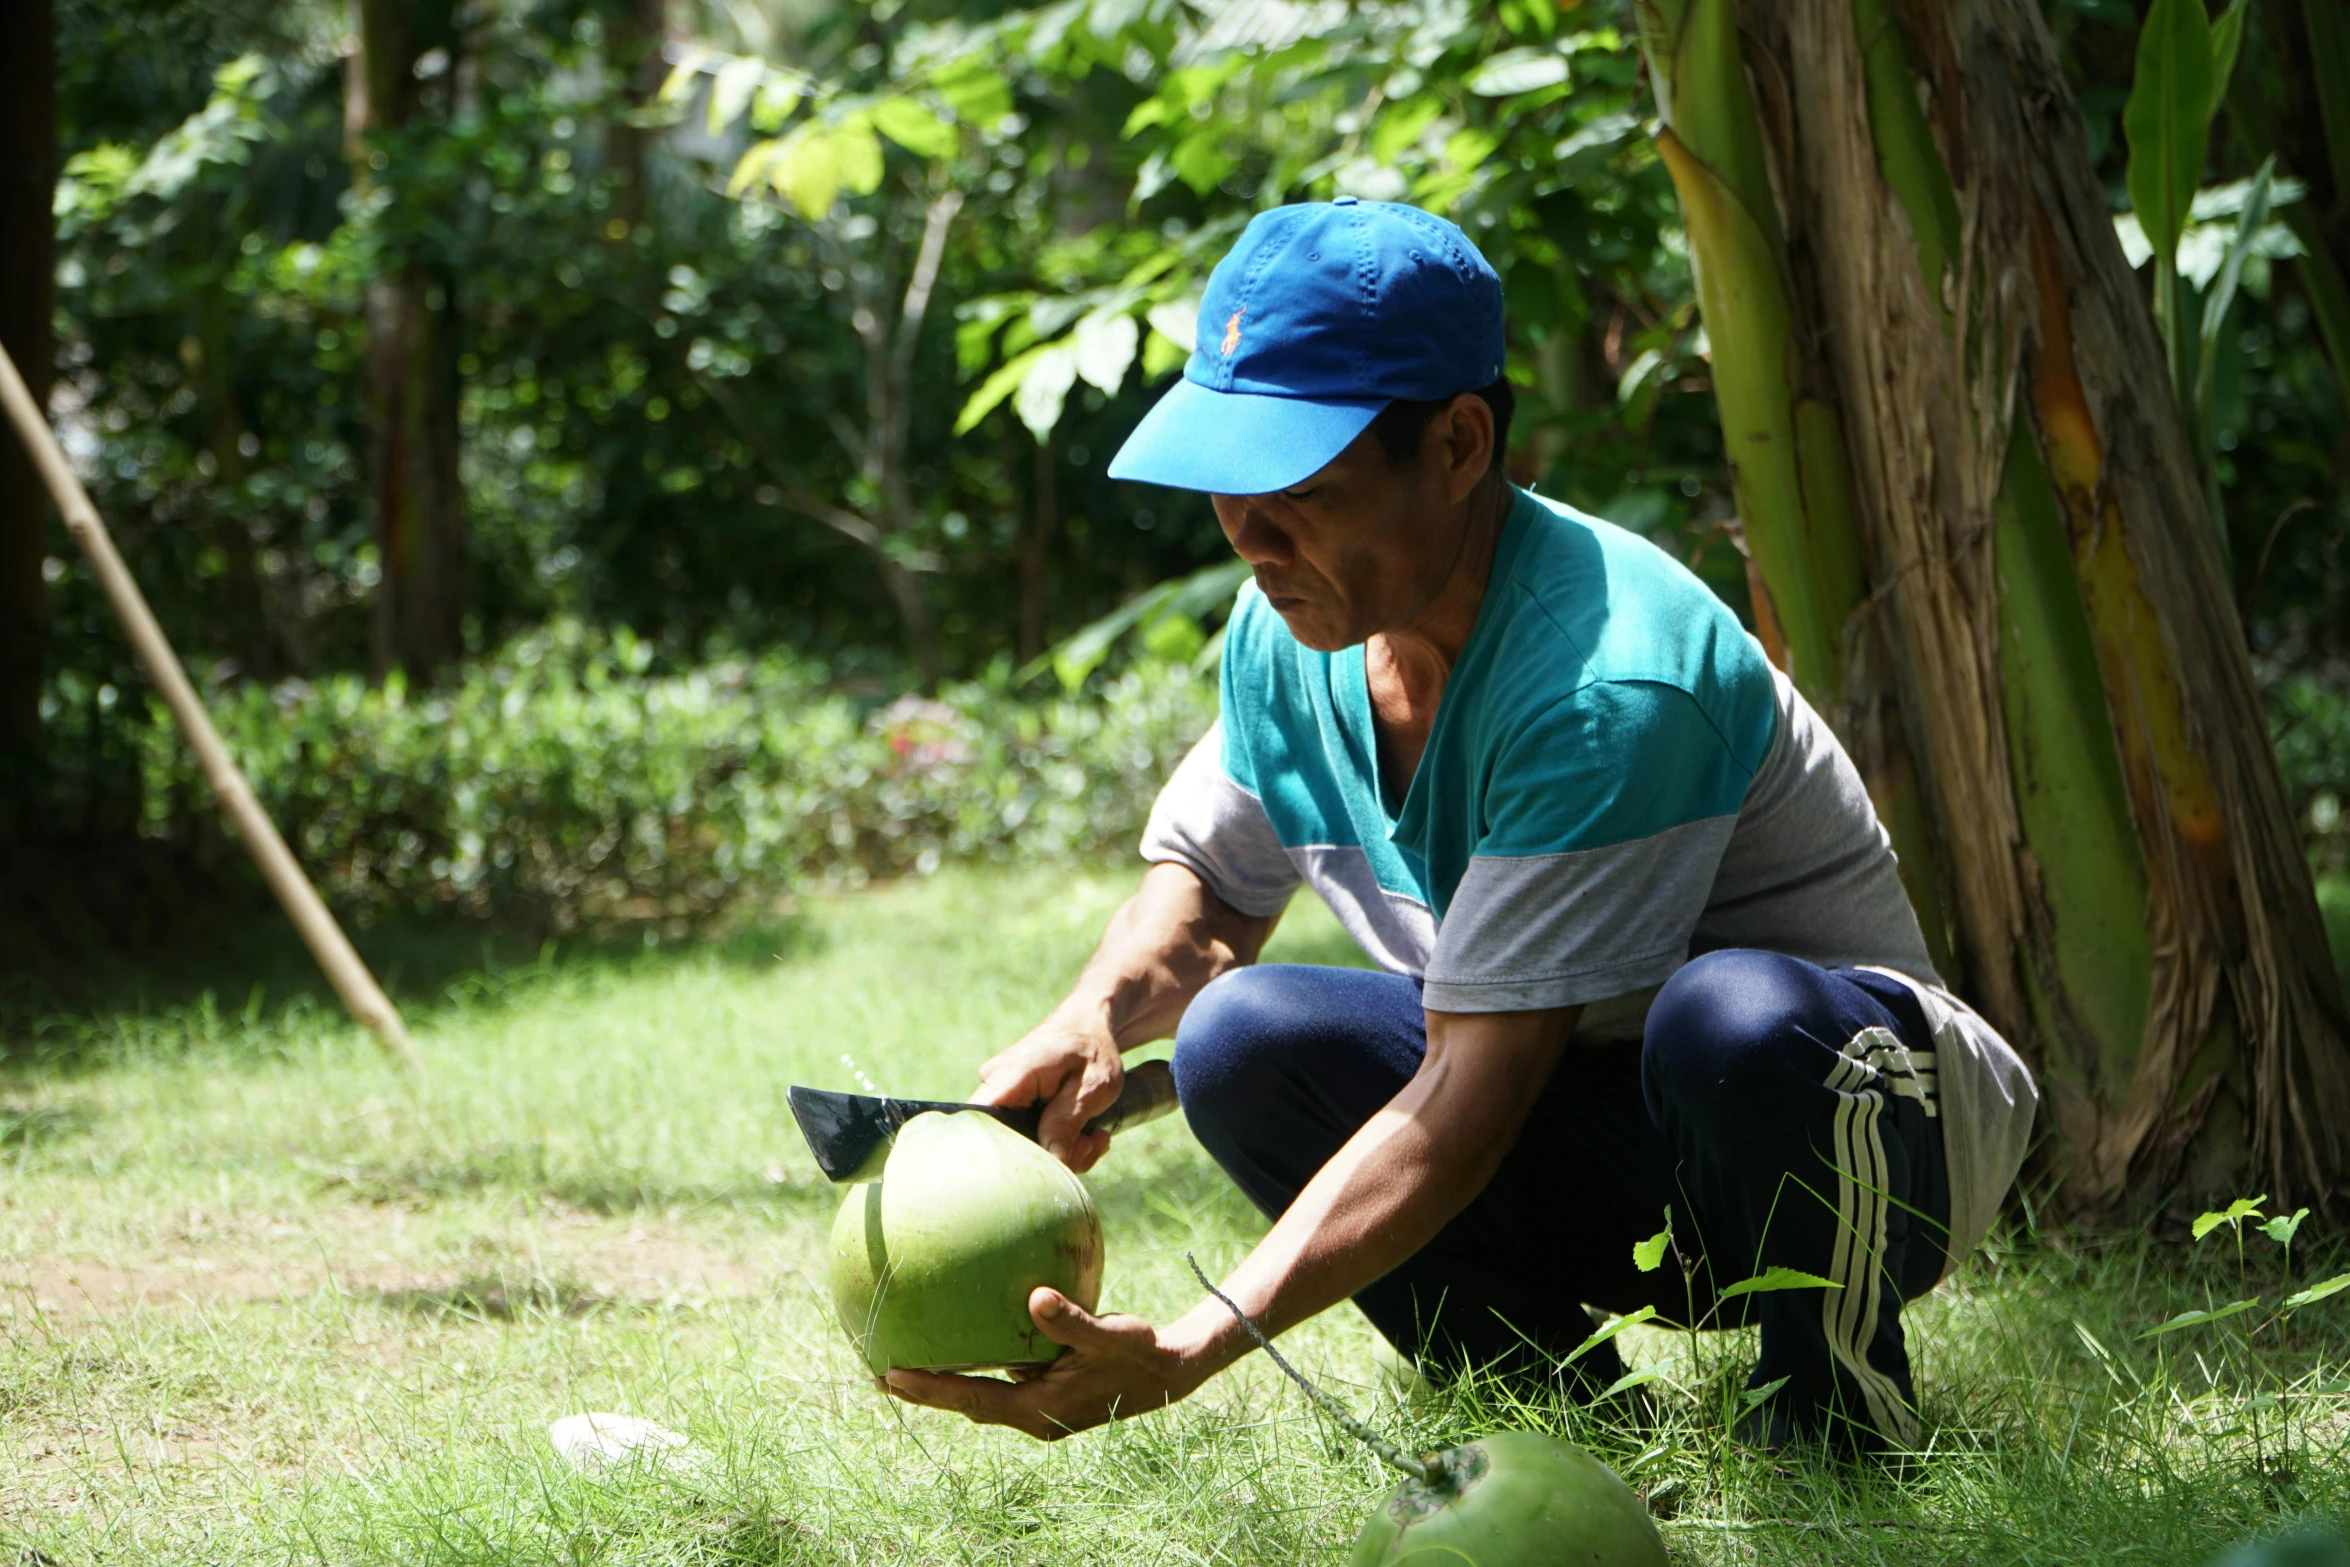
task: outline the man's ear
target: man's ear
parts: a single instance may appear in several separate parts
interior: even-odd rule
[[[1462,393],[1452,400],[1441,420],[1433,421],[1445,431],[1450,501],[1456,505],[1465,500],[1501,457],[1495,449],[1495,421],[1490,405],[1474,393]]]

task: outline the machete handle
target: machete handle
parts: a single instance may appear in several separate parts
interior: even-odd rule
[[[1088,1133],[1112,1133],[1157,1119],[1178,1107],[1178,1094],[1171,1066],[1162,1059],[1140,1063],[1126,1070],[1120,1093],[1110,1106],[1089,1121],[1083,1129]]]

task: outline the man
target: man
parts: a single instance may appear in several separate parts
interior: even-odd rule
[[[1932,1286],[1981,1239],[2020,1163],[2037,1093],[2013,1051],[1938,982],[1861,781],[1834,738],[1726,609],[1677,562],[1639,538],[1508,485],[1500,461],[1511,411],[1498,278],[1455,226],[1413,208],[1343,199],[1261,213],[1210,277],[1187,375],[1135,430],[1110,473],[1209,493],[1229,542],[1254,569],[1225,638],[1221,719],[1165,786],[1142,846],[1152,867],[1053,1016],[981,1070],[985,1103],[1045,1102],[1045,1145],[1082,1171],[1107,1145],[1079,1128],[1117,1093],[1122,1051],[1174,1033],[1176,1082],[1193,1132],[1273,1224],[1224,1289],[1268,1335],[1351,1297],[1390,1341],[1438,1375],[1465,1363],[1550,1373],[1593,1331],[1587,1307],[1761,1326],[1754,1440],[1822,1437],[1851,1449],[1907,1444],[1917,1425],[1899,1307]],[[1067,1354],[1025,1383],[893,1372],[895,1394],[1049,1437],[1179,1400],[1251,1346],[1226,1307],[1208,1298],[1170,1326],[1090,1313],[1041,1288],[1031,1312]],[[1385,972],[1251,964],[1298,886],[1311,885]],[[1821,1277],[1829,1287],[1720,1294],[1774,1266]],[[1633,1247],[1670,1223],[1675,1261],[1643,1272]],[[1603,1385],[1621,1370],[1604,1344],[1569,1373]]]

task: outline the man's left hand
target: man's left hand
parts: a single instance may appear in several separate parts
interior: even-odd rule
[[[1067,1348],[1050,1366],[1014,1383],[988,1377],[895,1370],[882,1379],[889,1393],[907,1402],[954,1411],[980,1423],[1011,1426],[1041,1440],[1054,1440],[1118,1418],[1148,1412],[1186,1397],[1216,1368],[1162,1338],[1161,1331],[1141,1318],[1123,1314],[1096,1317],[1049,1287],[1038,1287],[1028,1301],[1032,1318],[1044,1334]]]

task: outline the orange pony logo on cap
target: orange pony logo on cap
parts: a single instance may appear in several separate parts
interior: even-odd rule
[[[1228,358],[1235,352],[1241,340],[1241,320],[1246,310],[1236,310],[1229,319],[1221,345],[1221,354]]]

